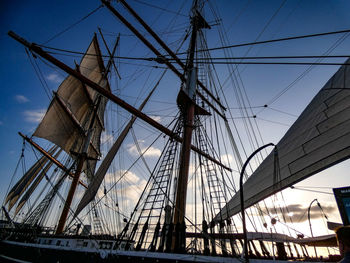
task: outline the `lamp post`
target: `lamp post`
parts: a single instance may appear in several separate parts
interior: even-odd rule
[[[269,146],[274,146],[274,144],[272,143],[270,143],[263,146],[262,146],[253,152],[248,158],[244,164],[241,171],[240,176],[240,193],[241,213],[242,218],[243,234],[243,241],[244,239],[243,250],[244,254],[245,262],[249,262],[248,247],[247,233],[246,229],[245,214],[244,202],[243,183],[243,177],[245,170],[245,169],[249,162],[254,156],[256,154],[263,149]]]
[[[320,207],[320,205],[317,199],[314,199],[310,204],[308,208],[308,219],[310,228],[311,236],[314,237],[313,235],[311,223],[310,216],[310,212],[312,204],[316,201],[319,207]],[[316,258],[317,258],[317,254],[316,247],[315,245],[314,248]]]
[[[271,220],[271,228],[270,226],[271,235],[272,251],[273,255],[272,253],[273,257],[273,261],[275,261],[275,252],[273,240],[273,236],[272,227],[276,224],[276,220],[277,219],[273,218]]]

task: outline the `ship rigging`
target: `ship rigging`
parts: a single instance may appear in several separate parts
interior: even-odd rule
[[[221,22],[215,12],[209,21],[204,1],[193,1],[189,18],[190,26],[184,33],[183,39],[172,49],[125,0],[114,5],[109,1],[102,0],[103,7],[131,32],[152,54],[145,57],[126,57],[117,55],[120,36],[116,37],[112,48],[107,45],[103,31],[98,29],[107,55],[103,55],[96,33],[79,63],[70,66],[56,58],[56,54],[81,54],[29,42],[10,30],[9,35],[25,47],[31,60],[52,64],[67,74],[52,98],[47,111],[32,136],[40,139],[38,143],[30,136],[21,135],[33,150],[38,159],[9,190],[3,203],[3,214],[11,227],[4,227],[1,234],[6,247],[17,246],[17,242],[30,242],[27,251],[32,248],[61,250],[65,247],[76,246],[76,256],[82,251],[108,259],[121,256],[125,260],[130,257],[179,261],[179,254],[189,255],[188,261],[196,260],[196,255],[211,257],[238,258],[243,254],[250,258],[281,259],[311,258],[306,245],[315,247],[336,245],[333,235],[305,238],[301,232],[290,226],[293,222],[281,191],[290,186],[350,157],[349,128],[348,60],[344,63],[327,63],[334,65],[342,65],[323,87],[271,152],[262,152],[255,156],[255,163],[248,165],[250,172],[245,172],[243,162],[248,153],[231,111],[226,84],[231,83],[238,108],[242,115],[242,125],[247,133],[247,142],[254,149],[261,147],[264,143],[241,78],[240,64],[258,63],[243,60],[260,58],[247,56],[252,45],[342,34],[344,42],[349,30],[307,35],[236,45],[227,45],[223,31],[219,31],[228,74],[224,77],[220,65],[222,57],[211,56],[218,48],[210,48],[206,37]],[[129,86],[140,86],[142,101],[132,102],[121,98],[119,88],[115,91],[111,84],[111,73],[119,81],[124,78],[117,62],[123,59],[143,61],[153,66],[145,82],[129,82]],[[172,115],[161,121],[145,113],[155,93],[171,84]],[[128,168],[116,167],[123,163],[121,152],[126,141],[132,139],[128,147],[134,158],[128,161]],[[112,109],[126,120],[123,124],[109,125],[105,110]],[[231,47],[250,46],[243,57],[233,56]],[[243,221],[247,215],[248,233],[244,232],[241,220],[242,189],[244,189],[244,202]],[[101,150],[102,139],[108,128],[112,128],[107,149]],[[245,178],[245,186],[238,188],[237,177],[241,171]],[[271,108],[271,104],[289,88],[289,86],[260,109]],[[153,142],[147,148],[139,138],[152,138]],[[316,56],[296,56],[293,58],[327,58],[327,54]],[[292,56],[266,57],[259,59],[291,59]],[[295,62],[312,66],[327,64],[318,62]],[[136,71],[131,76],[135,78],[145,73]],[[141,188],[140,194],[135,197],[135,186]],[[124,13],[128,14],[137,22],[131,23]],[[137,124],[146,131],[142,132],[135,128]],[[48,147],[39,146],[45,140]],[[147,156],[158,157],[150,161]],[[349,56],[333,56],[338,59]],[[52,252],[43,255],[53,257]],[[267,65],[275,62],[261,62]],[[154,68],[158,72],[152,76]],[[29,201],[35,198],[34,205]]]

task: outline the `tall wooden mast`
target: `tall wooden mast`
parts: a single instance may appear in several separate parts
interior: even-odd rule
[[[98,110],[100,103],[102,95],[98,95],[96,102],[94,106],[93,113],[84,143],[81,153],[78,153],[77,164],[76,170],[63,208],[58,224],[56,231],[56,234],[62,234],[67,220],[68,215],[72,202],[79,180],[84,164],[88,160],[89,156],[88,155],[88,151],[91,139],[93,135],[93,131],[94,127],[95,119],[98,118]],[[100,81],[106,77],[109,71],[112,64],[114,54],[119,41],[119,36],[114,46],[112,54],[107,47],[110,57],[107,67],[102,73],[102,77]],[[101,31],[100,32],[103,38]]]
[[[194,99],[195,99],[197,80],[197,70],[194,66],[194,59],[198,30],[202,28],[209,28],[209,26],[197,10],[197,1],[195,1],[194,8],[194,15],[192,18],[192,31],[187,64],[185,70],[186,82],[180,90],[177,101],[182,114],[183,122],[183,129],[184,133],[180,156],[179,172],[177,182],[175,207],[174,208],[174,214],[173,223],[175,227],[175,231],[172,244],[173,251],[182,253],[185,252],[186,243],[185,232],[186,196],[187,198],[187,186],[189,170],[191,144],[195,111],[197,106]]]

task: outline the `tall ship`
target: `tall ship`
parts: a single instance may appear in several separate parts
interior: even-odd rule
[[[152,2],[118,0],[118,2],[102,0],[101,5],[70,27],[53,37],[58,37],[102,9],[117,21],[116,25],[129,31],[129,35],[98,28],[83,51],[53,47],[49,43],[37,44],[13,31],[7,32],[14,45],[23,45],[50,101],[48,108],[35,129],[27,135],[19,131],[23,144],[21,155],[2,204],[0,234],[0,259],[6,262],[226,262],[309,261],[339,261],[335,234],[314,235],[312,231],[312,203],[323,217],[327,218],[326,211],[315,198],[307,210],[311,232],[294,226],[290,202],[284,195],[284,190],[350,157],[350,81],[350,61],[347,55],[331,56],[330,51],[321,55],[285,56],[251,56],[249,52],[254,46],[335,35],[341,36],[332,49],[345,40],[350,30],[319,33],[266,40],[256,38],[253,42],[229,44],[223,22],[218,16],[216,2],[198,0],[186,1],[177,12]],[[288,64],[310,66],[296,82],[317,65],[336,66],[335,73],[319,87],[316,95],[279,140],[270,143],[263,138],[257,121],[262,111],[271,109],[272,102],[253,108],[241,77],[249,65],[284,67]],[[174,17],[164,32],[157,32],[133,7],[133,3],[154,8]],[[64,77],[55,91],[51,92],[42,73],[44,67],[59,71]],[[128,54],[120,54],[122,38],[132,38],[138,41]],[[344,203],[339,199],[339,209],[344,212],[343,224],[349,224]],[[232,48],[244,48],[244,55],[235,57]],[[348,201],[344,188],[334,190]],[[282,1],[266,27],[287,1]],[[275,101],[292,86],[290,85],[274,98]],[[331,57],[337,62],[322,62]],[[179,15],[186,24],[176,21]],[[167,36],[166,32],[175,32],[174,36]]]

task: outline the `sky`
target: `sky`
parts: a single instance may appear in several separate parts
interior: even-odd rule
[[[7,35],[7,31],[12,30],[29,41],[52,47],[84,52],[97,27],[101,27],[109,44],[115,41],[117,34],[121,33],[119,56],[151,57],[151,53],[105,8],[101,8],[85,19],[77,23],[82,18],[100,6],[100,1],[45,1],[41,0],[31,1],[15,0],[0,2],[0,78],[1,82],[0,93],[0,196],[3,200],[17,163],[21,153],[22,141],[17,132],[31,135],[50,102],[47,94],[55,90],[66,74],[39,61],[46,88],[41,83],[23,47]],[[314,0],[304,1],[281,0],[261,1],[257,0],[231,1],[214,1],[213,6],[218,9],[223,21],[216,21],[212,15],[208,20],[215,32],[215,23],[222,23],[226,30],[228,45],[295,36],[350,29],[350,19],[348,13],[350,2],[345,0],[341,1]],[[264,142],[278,142],[279,140],[318,91],[336,71],[340,66],[321,66],[315,67],[298,81],[294,81],[307,70],[308,66],[240,65],[241,79],[257,119]],[[305,210],[316,197],[331,221],[341,222],[331,188],[349,186],[350,161],[346,161],[295,185],[295,189],[288,189],[283,192],[287,203],[303,224],[297,226],[309,235],[309,228],[305,220]],[[189,1],[148,1],[147,5],[143,1],[132,0],[128,2],[174,50],[179,42],[174,41],[183,35],[188,18]],[[261,45],[250,48],[238,48],[231,51],[237,56],[279,56],[322,55],[336,44],[330,55],[350,55],[350,38],[337,42],[343,34],[331,36]],[[140,72],[130,76],[129,69],[133,61],[120,61],[122,80],[114,82],[119,87],[114,92],[133,105],[138,104],[137,95],[127,85],[143,87],[142,81],[136,80],[137,74],[147,79],[141,67]],[[163,84],[164,88],[157,92],[154,104],[160,101],[172,103],[168,112],[172,112],[175,105],[173,99],[176,95],[180,84],[173,75],[168,74]],[[316,207],[311,210],[317,220],[315,234],[328,234],[320,212]],[[209,47],[223,46],[211,30],[207,34]],[[66,63],[71,66],[81,58],[68,56],[58,56]],[[238,115],[233,96],[228,96],[229,103],[232,107],[234,116]],[[284,89],[295,82],[282,96],[272,100]],[[229,90],[229,84],[223,81],[223,90]],[[168,30],[168,22],[173,22],[173,31]],[[222,56],[220,52],[213,52],[212,56]],[[119,10],[127,16],[124,9],[117,5]],[[147,110],[150,114],[155,113],[150,106]],[[146,91],[141,89],[140,96],[144,97]],[[155,157],[159,155],[156,147],[153,152]],[[182,7],[176,19],[174,13]],[[344,62],[345,58],[331,61]],[[128,150],[133,151],[130,141]],[[270,107],[265,109],[261,107],[266,104]],[[219,77],[226,78],[220,71]],[[242,125],[237,118],[237,126]],[[126,118],[126,113],[119,113]]]

